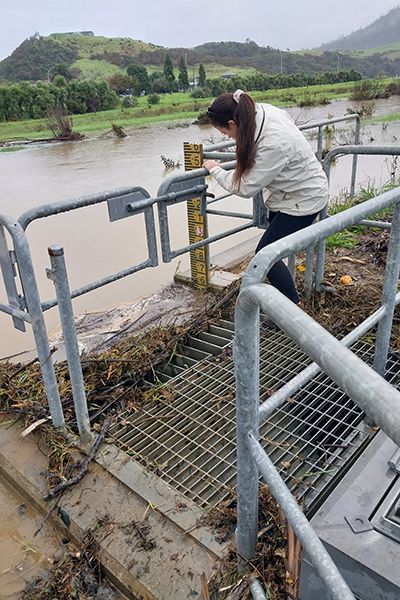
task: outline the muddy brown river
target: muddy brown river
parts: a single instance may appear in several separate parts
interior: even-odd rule
[[[0,210],[16,218],[32,207],[123,186],[140,185],[154,197],[165,175],[161,155],[183,163],[183,141],[209,143],[221,140],[213,128],[194,126],[169,128],[166,124],[137,129],[129,138],[103,138],[74,143],[30,146],[17,152],[0,153]],[[45,269],[50,266],[47,249],[52,244],[64,245],[70,286],[74,289],[147,259],[144,223],[141,215],[109,223],[106,205],[102,204],[34,222],[26,229],[42,301],[54,297],[53,283],[46,278]],[[78,314],[130,301],[156,291],[171,281],[176,270],[186,270],[189,266],[188,255],[169,263],[143,271],[73,300],[74,313]],[[34,347],[30,326],[25,334],[15,330],[9,316],[0,312],[0,357],[10,356]],[[393,158],[359,157],[357,185],[374,182],[377,186],[387,181],[393,168]],[[325,119],[330,115],[343,117],[352,102],[338,99],[327,106],[309,109],[292,108],[288,109],[298,124]],[[395,145],[400,137],[400,123],[390,123],[386,129],[380,123],[363,128],[362,143]],[[176,248],[188,244],[185,205],[172,207],[170,220],[172,248]],[[332,168],[331,193],[334,197],[349,186],[351,157],[344,157]],[[255,235],[257,231],[251,230],[213,244],[211,250],[211,256]],[[400,98],[395,97],[376,102],[376,116],[400,112]],[[251,201],[236,198],[220,202],[220,209],[251,213]],[[213,234],[236,226],[240,220],[210,216],[210,233]],[[47,328],[50,332],[59,322],[58,311],[54,308],[46,313]],[[7,303],[3,284],[0,280],[0,302]]]

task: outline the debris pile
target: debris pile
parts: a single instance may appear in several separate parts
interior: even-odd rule
[[[151,377],[157,367],[172,360],[178,344],[185,341],[185,337],[206,330],[209,324],[218,324],[220,319],[232,318],[238,287],[236,283],[231,289],[208,298],[208,305],[183,324],[153,327],[141,333],[121,335],[101,354],[83,355],[82,364],[91,422],[95,430],[100,431],[106,419],[125,411],[139,411],[144,403],[156,401],[159,395],[173,393],[169,386],[148,385],[146,377]],[[257,577],[272,600],[296,598],[296,584],[298,576],[299,550],[293,533],[286,523],[266,486],[260,488],[258,545],[255,558],[241,574],[237,570],[237,555],[234,545],[234,533],[236,522],[236,507],[234,499],[222,505],[211,508],[203,517],[202,524],[213,529],[217,538],[224,541],[231,540],[232,546],[227,558],[216,567],[209,579],[202,581],[203,597],[229,600],[250,598],[249,584],[251,576]],[[324,284],[332,292],[315,293],[311,301],[305,301],[305,311],[339,339],[345,335],[378,308],[381,300],[384,272],[383,254],[387,251],[387,232],[366,232],[354,248],[335,247],[326,252]],[[61,435],[53,430],[48,421],[49,413],[40,369],[36,360],[23,365],[0,361],[0,414],[7,418],[22,418],[27,426],[41,422],[37,427],[49,448],[47,476],[50,491],[63,481],[76,478],[82,470],[83,466],[75,448]],[[96,545],[89,533],[81,548],[68,553],[51,571],[49,580],[27,589],[24,598],[30,600],[57,598],[63,600],[73,597],[100,598],[91,586],[99,583],[99,568],[95,558]],[[71,386],[66,362],[55,365],[56,373],[67,426],[75,434],[76,429]],[[399,312],[396,308],[391,340],[391,351],[400,350]],[[305,257],[299,255],[296,273],[297,286],[301,289]],[[339,284],[343,277],[350,278],[351,285]],[[367,334],[372,341],[376,334],[375,329]]]

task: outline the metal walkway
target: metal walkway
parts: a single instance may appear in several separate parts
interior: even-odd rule
[[[147,468],[153,470],[169,485],[182,494],[194,500],[201,507],[212,506],[235,495],[236,475],[235,409],[234,374],[230,340],[233,336],[233,323],[221,320],[220,325],[192,340],[196,347],[180,346],[177,350],[176,365],[169,364],[167,368],[171,375],[179,371],[158,400],[144,406],[140,413],[123,414],[110,431],[116,445]],[[260,430],[260,439],[290,489],[305,506],[308,514],[312,514],[370,441],[376,432],[364,423],[362,411],[325,375],[320,373],[262,424]],[[262,324],[260,350],[260,403],[304,368],[312,361],[281,331]],[[400,356],[392,353],[388,362],[387,379],[395,386],[400,380]],[[358,342],[354,351],[367,363],[372,360],[373,346],[366,342]],[[208,351],[208,356],[196,363],[193,354],[199,358]]]

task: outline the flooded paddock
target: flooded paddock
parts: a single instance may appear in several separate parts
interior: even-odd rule
[[[211,126],[170,127],[164,123],[135,130],[128,138],[99,138],[76,143],[31,146],[21,151],[0,154],[0,210],[17,218],[30,208],[123,186],[142,186],[154,197],[166,174],[160,156],[165,156],[183,165],[183,141],[202,142],[205,146],[222,139]],[[35,221],[28,227],[27,233],[42,301],[55,297],[54,285],[46,276],[45,269],[50,267],[47,247],[57,243],[64,246],[70,286],[74,289],[145,260],[147,252],[143,215],[109,223],[106,205],[102,204]],[[75,315],[125,303],[157,291],[172,280],[176,270],[185,271],[189,266],[189,257],[185,255],[167,263],[148,269],[75,299],[73,305]],[[397,160],[392,157],[360,156],[358,160],[357,186],[372,184],[378,186],[388,181],[397,171]],[[25,334],[15,330],[9,316],[0,312],[0,357],[10,356],[34,347],[33,336],[29,325]],[[307,108],[290,107],[288,111],[299,125],[324,119],[343,116],[354,103],[344,98],[323,107]],[[387,145],[400,145],[400,123],[373,123],[362,127],[361,140],[362,144]],[[177,248],[188,244],[186,206],[179,204],[169,209],[172,248]],[[352,157],[341,157],[331,168],[331,196],[336,197],[349,187]],[[211,256],[256,235],[257,231],[251,229],[211,245]],[[210,216],[209,223],[211,235],[245,222],[234,218]],[[399,97],[376,101],[375,117],[399,112]],[[219,203],[220,209],[251,213],[251,200],[233,198]],[[352,136],[348,129],[354,126],[354,121],[335,125],[334,144],[352,143]],[[45,314],[48,332],[58,325],[59,319],[57,308],[53,308]],[[2,280],[0,286],[0,301],[6,302]],[[315,135],[308,132],[310,143],[316,145]],[[210,180],[210,192],[215,191],[215,182]]]

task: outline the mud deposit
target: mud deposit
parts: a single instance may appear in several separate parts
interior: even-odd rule
[[[40,532],[34,536],[42,520],[40,516],[15,492],[0,477],[0,503],[1,509],[0,526],[0,600],[11,597],[17,599],[27,583],[38,577],[44,576],[46,569],[49,565],[49,560],[61,542],[61,538],[54,531],[49,524],[45,524]]]

